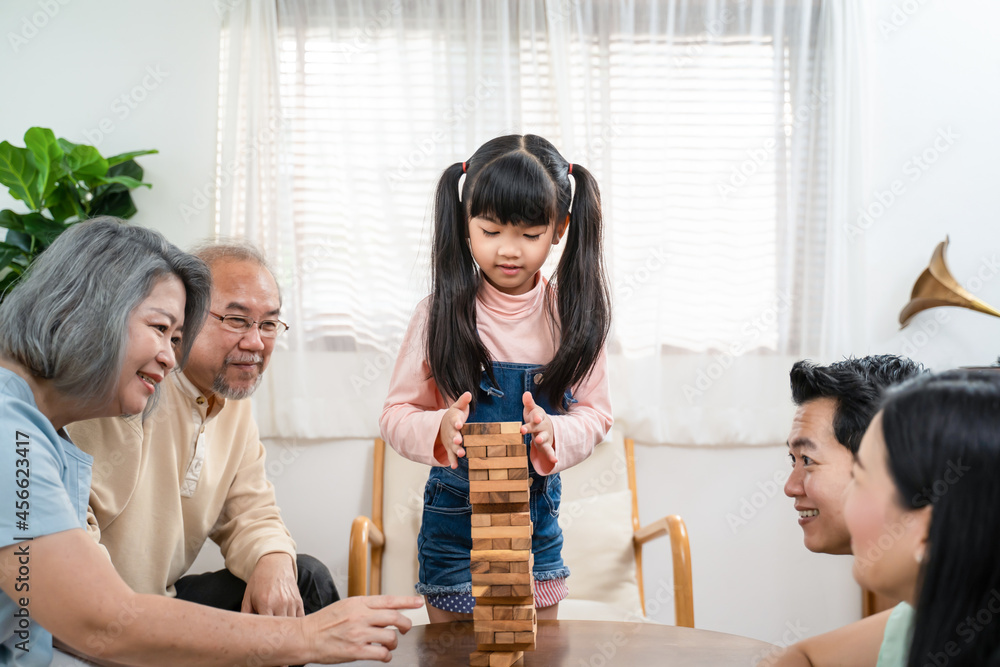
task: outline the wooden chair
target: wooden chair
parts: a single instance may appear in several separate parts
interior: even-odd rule
[[[565,539],[562,556],[572,572],[569,582],[570,596],[560,604],[559,618],[569,620],[646,620],[646,603],[643,584],[642,549],[647,542],[667,534],[672,546],[673,582],[659,584],[673,597],[676,626],[694,627],[693,593],[689,542],[684,521],[677,515],[666,516],[643,527],[639,521],[633,441],[612,435],[586,461],[562,473],[563,491],[560,519]],[[360,516],[353,521],[350,539],[348,595],[387,594],[413,595],[417,576],[416,539],[422,514],[423,493],[428,467],[402,458],[381,440],[375,440],[372,517]],[[412,615],[415,623],[426,622],[426,610]]]

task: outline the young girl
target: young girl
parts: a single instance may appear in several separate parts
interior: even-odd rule
[[[986,372],[950,371],[939,375],[918,377],[889,395],[864,436],[854,464],[853,480],[845,501],[844,516],[851,534],[855,579],[870,590],[904,601],[896,608],[796,644],[769,665],[841,665],[891,667],[935,665],[953,667],[1000,666],[1000,538],[993,512],[1000,502],[997,472],[1000,467],[1000,370]]]
[[[610,320],[609,296],[603,261],[600,199],[596,183],[587,170],[564,159],[550,142],[540,137],[511,135],[488,141],[467,161],[446,168],[436,193],[433,253],[433,293],[417,307],[403,343],[380,421],[382,437],[404,457],[433,466],[425,489],[423,521],[418,540],[419,580],[416,591],[425,596],[431,623],[471,618],[472,606],[470,565],[471,537],[468,469],[460,431],[467,422],[519,421],[529,449],[530,503],[538,618],[555,618],[559,601],[566,597],[569,571],[561,559],[562,535],[557,520],[561,489],[559,472],[585,459],[605,436],[612,424],[604,348]],[[552,284],[539,272],[551,249],[564,240],[565,246]]]

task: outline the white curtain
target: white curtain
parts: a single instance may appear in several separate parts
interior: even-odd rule
[[[468,1],[250,0],[235,6],[225,18],[220,96],[218,232],[258,241],[275,264],[290,325],[256,399],[264,435],[304,438],[372,437],[398,343],[415,303],[428,292],[430,202],[439,173],[496,135],[539,133],[596,175],[603,197],[616,320],[609,345],[616,418],[628,434],[643,442],[694,445],[773,444],[784,440],[790,408],[786,376],[793,360],[807,356],[828,361],[854,351],[864,316],[851,310],[861,282],[861,242],[846,231],[860,200],[864,38],[860,1],[685,0]]]

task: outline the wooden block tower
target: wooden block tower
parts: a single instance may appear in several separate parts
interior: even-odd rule
[[[471,564],[472,592],[476,600],[473,617],[478,650],[470,655],[470,667],[507,667],[523,660],[523,650],[534,650],[537,623],[534,602],[533,559],[531,549],[532,529],[529,506],[530,483],[526,448],[521,435],[519,422],[469,423],[463,428],[464,446],[469,464],[470,498],[473,507]]]

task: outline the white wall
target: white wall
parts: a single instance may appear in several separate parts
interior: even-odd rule
[[[965,285],[981,268],[986,279],[1000,250],[1000,193],[993,161],[1000,151],[995,109],[1000,108],[1000,53],[992,34],[1000,20],[1000,6],[988,0],[954,0],[948,3],[911,0],[872,1],[873,21],[890,21],[896,4],[899,29],[883,36],[874,22],[875,47],[870,63],[873,80],[873,160],[868,192],[887,190],[896,178],[904,181],[905,191],[864,233],[869,302],[858,304],[858,316],[866,317],[869,337],[863,353],[903,352],[939,368],[957,364],[985,364],[1000,356],[1000,321],[966,311],[942,310],[949,318],[934,329],[934,310],[899,334],[896,318],[936,242],[951,234],[950,265]],[[160,229],[183,246],[212,232],[212,216],[208,208],[186,221],[179,207],[196,203],[194,192],[212,183],[215,146],[219,20],[212,3],[200,0],[148,3],[105,0],[100,3],[67,2],[16,54],[9,44],[8,31],[19,32],[41,4],[19,0],[0,4],[0,88],[6,93],[0,114],[0,137],[18,143],[26,128],[40,124],[71,140],[92,143],[85,135],[107,117],[115,127],[99,144],[104,154],[156,146],[162,154],[141,159],[154,190],[137,194],[138,222]],[[693,543],[697,626],[777,642],[825,631],[859,616],[859,590],[850,577],[850,559],[812,555],[804,550],[790,501],[769,481],[787,469],[783,444],[771,447],[698,449],[642,446],[638,452],[640,502],[644,521],[675,512],[685,517]],[[269,442],[270,468],[286,520],[302,549],[326,561],[342,588],[346,588],[347,538],[353,517],[370,511],[371,443],[343,441],[290,447]],[[111,105],[142,82],[148,66],[169,73],[128,116],[120,119]],[[663,543],[646,552],[647,593],[652,597],[670,577],[669,548]],[[950,128],[959,136],[915,182],[909,159],[932,147],[938,131]],[[725,516],[739,511],[744,501],[760,505],[746,525],[733,530]],[[1000,280],[991,274],[977,289],[982,299],[1000,306]],[[655,616],[669,622],[673,614],[669,603]],[[217,555],[206,555],[198,564],[218,566]]]
[[[0,3],[0,139],[22,147],[24,131],[33,126],[48,127],[66,140],[93,145],[105,156],[133,150],[155,148],[161,153],[137,159],[153,188],[133,191],[138,213],[131,221],[166,232],[173,242],[183,247],[212,233],[214,223],[211,202],[186,219],[180,211],[183,204],[196,209],[195,189],[213,192],[217,118],[219,29],[221,20],[212,3],[201,0],[173,0],[169,2],[38,0],[10,0]],[[12,207],[5,188],[1,190],[0,208]]]

